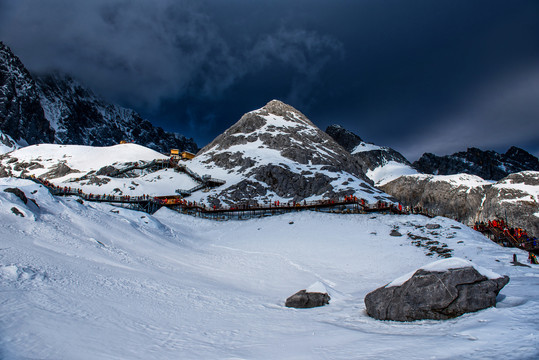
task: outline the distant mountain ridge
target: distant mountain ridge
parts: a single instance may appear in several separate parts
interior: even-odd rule
[[[21,145],[45,143],[73,144],[97,146],[109,146],[124,141],[136,143],[164,153],[173,148],[194,152],[199,148],[192,139],[188,139],[181,135],[167,132],[159,127],[155,127],[148,121],[143,119],[135,111],[108,103],[71,78],[57,74],[38,76],[32,76],[17,56],[4,44],[0,41],[0,130],[6,135],[10,136]]]
[[[520,148],[513,146],[505,153],[501,154],[491,150],[485,151],[475,148],[470,148],[465,151],[443,156],[438,156],[431,153],[424,153],[419,160],[411,163],[400,153],[388,147],[384,147],[363,141],[360,136],[338,125],[331,125],[325,131],[357,159],[366,173],[377,185],[381,185],[402,175],[411,175],[415,172],[434,175],[455,175],[464,173],[481,177],[486,180],[498,181],[511,174],[526,171],[539,171],[539,159]]]
[[[415,161],[412,165],[419,171],[426,174],[443,175],[450,175],[460,173],[465,173],[479,176],[484,179],[498,181],[513,173],[524,171],[539,171],[539,159],[520,148],[513,146],[504,154],[500,154],[494,151],[485,151],[475,148],[470,148],[465,151],[455,153],[451,155],[439,156],[429,153],[423,154],[419,160]]]

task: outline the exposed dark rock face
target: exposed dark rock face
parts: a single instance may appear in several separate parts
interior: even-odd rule
[[[527,171],[509,175],[496,183],[489,183],[478,178],[464,174],[459,175],[463,182],[457,182],[431,175],[403,176],[382,186],[382,190],[396,198],[405,205],[413,207],[417,206],[435,214],[449,217],[470,225],[477,221],[499,218],[506,219],[511,225],[525,228],[531,236],[539,236],[539,219],[536,214],[539,214],[539,202],[535,195],[525,190],[539,186],[539,172]]]
[[[21,140],[30,144],[46,142],[50,143],[54,141],[54,131],[45,117],[43,110],[40,103],[39,89],[29,72],[24,66],[18,57],[13,54],[9,48],[0,41],[0,130],[17,141]]]
[[[371,170],[384,165],[392,161],[411,166],[410,162],[401,154],[392,148],[378,146],[364,142],[359,136],[339,125],[331,125],[326,129],[326,133],[332,137],[336,142],[352,154],[352,156],[358,160],[364,172]]]
[[[516,147],[512,147],[504,154],[500,154],[494,151],[485,151],[475,148],[470,148],[465,152],[458,152],[454,154],[446,156],[439,156],[429,153],[423,154],[420,159],[412,164],[418,171],[429,174],[448,175],[464,173],[480,176],[484,179],[495,180],[500,180],[512,173],[530,170],[535,171],[539,171],[539,159],[538,159],[524,150]]]
[[[501,289],[509,282],[509,277],[505,276],[497,279],[488,279],[472,267],[466,267],[440,272],[418,270],[410,279],[400,286],[382,287],[370,293],[365,297],[366,311],[370,316],[380,320],[409,321],[428,319],[440,320],[453,318],[469,312],[474,312],[496,305],[496,297]]]
[[[66,144],[81,144],[95,146],[108,146],[117,144],[121,141],[135,142],[166,154],[172,147],[187,151],[196,152],[198,148],[192,139],[188,139],[183,136],[166,132],[161,128],[155,127],[148,121],[141,118],[135,111],[117,106],[104,101],[69,77],[64,77],[56,75],[49,75],[36,78],[41,92],[41,102],[47,118],[56,128],[55,138],[57,143]]]
[[[121,141],[134,142],[164,153],[173,148],[195,152],[199,149],[192,139],[188,139],[181,135],[166,132],[162,129],[141,118],[135,111],[108,103],[69,77],[58,75],[32,76],[20,61],[7,46],[0,42],[0,130],[22,145],[44,143],[75,144],[97,146],[108,146],[117,144]]]
[[[26,204],[28,203],[28,199],[23,191],[18,188],[7,188],[3,191],[6,192],[11,193],[15,195],[22,201]]]
[[[12,213],[16,215],[21,217],[25,217],[23,213],[17,208],[16,207],[12,207],[11,209]]]
[[[337,143],[343,147],[346,151],[351,152],[363,141],[358,135],[346,129],[339,125],[335,124],[328,127],[325,132],[333,138]]]
[[[286,299],[285,307],[302,308],[310,308],[323,306],[330,303],[330,296],[326,293],[310,292],[306,292],[306,290],[300,290],[300,291]]]

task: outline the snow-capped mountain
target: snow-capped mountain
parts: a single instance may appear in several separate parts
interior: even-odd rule
[[[532,236],[539,236],[539,172],[533,171],[527,171],[512,174],[497,182],[487,181],[477,176],[467,174],[445,175],[432,175],[420,174],[400,177],[380,187],[384,191],[392,195],[404,204],[412,207],[419,206],[434,214],[450,217],[469,225],[477,221],[484,221],[496,218],[504,219],[514,226],[525,228]]]
[[[421,158],[413,163],[414,168],[423,173],[439,175],[449,175],[463,173],[480,176],[484,179],[498,181],[512,173],[524,171],[539,171],[539,159],[522,149],[513,146],[504,154],[500,154],[494,151],[485,151],[475,148],[470,148],[463,152],[458,152],[451,155],[441,156],[437,156],[431,153],[424,153]]]
[[[333,139],[349,152],[361,165],[363,170],[370,179],[377,185],[385,184],[385,183],[403,175],[410,175],[418,173],[404,156],[392,148],[380,146],[370,143],[364,142],[357,134],[345,129],[339,125],[331,125],[326,129],[326,133],[330,135]]]
[[[199,152],[193,162],[199,173],[211,173],[227,182],[226,186],[212,191],[202,200],[210,203],[219,202],[235,203],[249,200],[262,201],[292,201],[315,200],[353,194],[371,201],[388,198],[385,194],[373,188],[363,172],[360,163],[329,136],[318,128],[304,115],[296,109],[277,100],[273,100],[260,109],[247,113],[236,123]]]
[[[74,80],[66,76],[52,75],[32,76],[20,61],[7,46],[0,42],[0,130],[14,139],[21,145],[44,143],[77,144],[81,145],[108,146],[120,143],[121,141],[134,142],[164,153],[174,148],[195,152],[199,149],[192,139],[188,139],[181,135],[169,133],[158,127],[154,127],[150,122],[141,118],[135,111],[108,103]]]

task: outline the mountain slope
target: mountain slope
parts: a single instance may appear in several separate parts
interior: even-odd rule
[[[177,189],[186,190],[193,188],[198,184],[185,173],[175,171],[171,168],[156,166],[140,170],[145,165],[150,165],[156,160],[168,163],[169,157],[153,150],[136,144],[121,144],[108,147],[95,147],[75,145],[40,144],[25,147],[0,156],[0,177],[9,177],[32,176],[47,180],[57,186],[83,190],[85,194],[103,195],[134,196],[149,195],[153,196],[174,195]],[[118,170],[130,170],[116,176],[109,176]],[[136,163],[141,168],[131,169]]]
[[[121,141],[134,142],[166,154],[172,147],[195,153],[198,149],[193,140],[180,135],[169,133],[158,127],[154,127],[150,122],[141,118],[135,111],[107,103],[69,77],[62,77],[57,75],[37,76],[37,84],[40,91],[40,102],[45,112],[45,116],[55,131],[55,139],[58,144],[81,144],[95,146],[108,146],[117,144]]]
[[[371,179],[376,185],[380,185],[392,180],[400,176],[416,174],[417,172],[411,165],[409,161],[401,154],[392,148],[379,146],[369,143],[364,142],[359,136],[345,129],[339,125],[331,125],[325,130],[329,135],[352,155],[360,164],[367,177]]]
[[[475,221],[485,221],[497,218],[504,219],[514,226],[525,228],[532,236],[539,236],[539,172],[527,171],[512,174],[497,182],[486,181],[477,176],[465,174],[449,175],[419,175],[403,176],[380,187],[386,192],[394,196],[403,204],[413,207],[418,206],[438,215],[450,217],[472,226]]]
[[[15,56],[7,46],[0,42],[0,131],[14,139],[22,145],[40,143],[45,142],[49,143],[54,141],[54,131],[45,117],[44,112],[39,101],[40,90],[33,78],[17,56]]]
[[[485,179],[498,181],[512,173],[524,171],[539,171],[539,159],[538,159],[524,150],[513,146],[504,154],[500,154],[494,151],[485,151],[475,148],[470,148],[463,152],[458,152],[451,155],[439,156],[429,153],[423,154],[420,159],[413,163],[414,168],[423,173],[439,175],[449,175],[461,173],[466,173],[479,176]]]
[[[19,148],[19,146],[15,140],[14,140],[9,136],[0,131],[0,155],[14,150],[18,148]]]
[[[328,135],[319,129],[299,111],[277,100],[273,100],[262,108],[245,114],[241,119],[198,153],[193,164],[200,174],[208,172],[227,181],[227,187],[215,190],[202,200],[212,203],[226,202],[231,203],[254,201],[300,201],[335,197],[354,194],[372,201],[387,199],[386,195],[372,187],[362,171],[360,164]]]
[[[32,76],[20,61],[7,46],[0,42],[0,131],[10,136],[21,145],[44,143],[76,144],[81,145],[106,146],[117,144],[121,141],[134,142],[164,153],[173,148],[194,152],[199,149],[192,139],[187,139],[183,136],[166,132],[162,129],[141,118],[135,111],[108,103],[69,77],[57,75]]]

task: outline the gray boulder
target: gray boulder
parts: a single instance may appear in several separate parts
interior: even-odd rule
[[[496,305],[496,297],[501,289],[509,282],[509,277],[505,276],[495,279],[490,279],[482,275],[474,267],[465,267],[439,272],[420,269],[409,279],[400,286],[382,287],[370,293],[365,297],[366,311],[372,317],[380,320],[411,321],[423,319],[429,319],[442,320],[456,317],[469,312],[473,312]]]
[[[308,308],[319,307],[324,305],[329,304],[330,296],[326,293],[312,292],[308,292],[305,290],[300,290],[300,291],[286,299],[285,307],[302,308]]]

